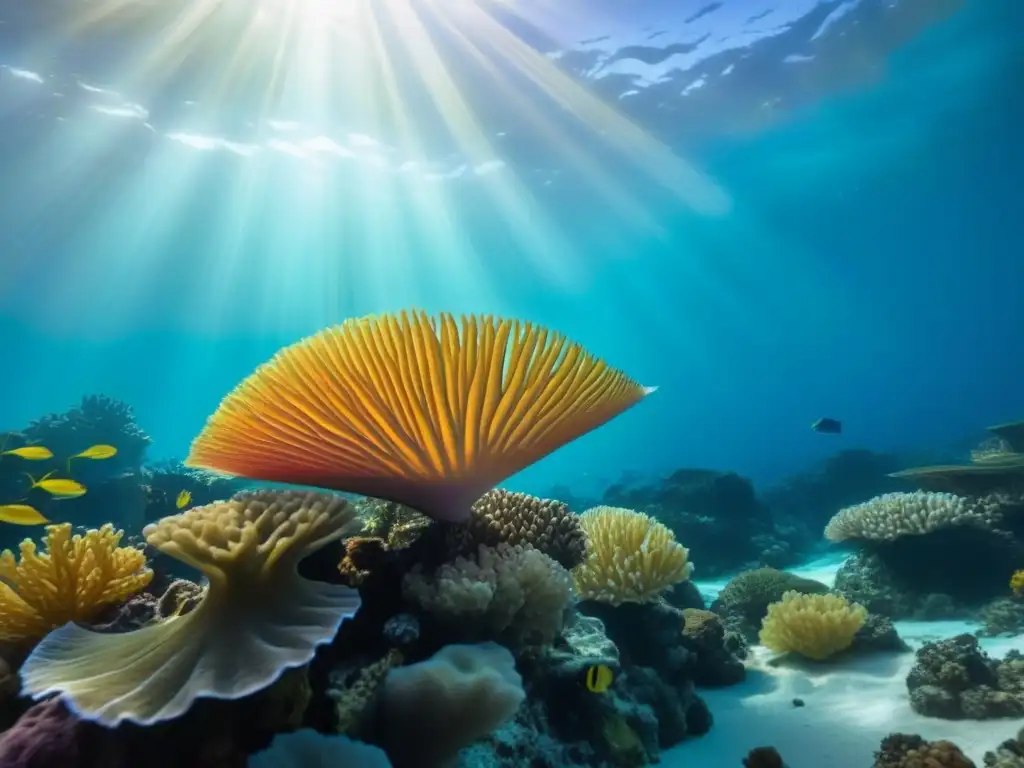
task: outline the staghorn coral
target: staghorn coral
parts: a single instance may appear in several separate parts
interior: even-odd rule
[[[794,652],[813,660],[823,660],[851,646],[855,636],[867,619],[866,608],[835,595],[808,595],[790,591],[784,594],[781,601],[768,606],[768,612],[763,621],[759,637],[763,645],[775,652]]]
[[[944,740],[929,742],[917,735],[893,733],[882,739],[879,750],[875,754],[874,768],[975,768],[974,763],[962,753],[955,744]]]
[[[495,318],[404,312],[352,319],[281,350],[226,397],[193,443],[186,465],[257,479],[341,490],[405,504],[441,521],[466,522],[473,502],[508,477],[633,406],[652,391],[594,357],[562,335],[532,324]]]
[[[0,639],[11,641],[34,641],[67,622],[91,620],[104,607],[121,602],[147,586],[153,577],[143,554],[137,549],[118,546],[124,531],[115,531],[111,525],[72,536],[71,523],[47,526],[44,542],[45,552],[39,553],[34,542],[26,538],[20,546],[20,563],[9,549],[0,554]]]
[[[947,493],[917,491],[912,493],[887,493],[863,503],[844,508],[837,513],[826,526],[824,534],[827,539],[837,542],[853,539],[883,541],[891,541],[903,536],[921,535],[952,526],[974,526],[988,531],[996,528],[1001,518],[1001,510],[1007,500],[1003,496],[994,494],[978,498],[965,497]]]
[[[526,494],[497,489],[487,493],[473,505],[472,516],[469,523],[470,535],[475,543],[496,546],[502,542],[514,545],[528,545],[542,552],[570,570],[584,561],[587,549],[587,538],[581,527],[579,517],[571,512],[566,504],[555,500],[543,499]]]
[[[500,543],[497,547],[479,546],[476,559],[459,557],[453,563],[445,564],[428,576],[418,564],[404,577],[403,590],[406,597],[428,612],[467,633],[496,637],[505,634],[527,641],[550,642],[562,628],[565,613],[572,599],[572,581],[567,571],[550,558],[537,550]]]
[[[596,507],[582,514],[580,522],[588,541],[588,554],[585,562],[572,570],[577,591],[582,599],[618,605],[627,602],[650,602],[674,584],[688,579],[693,570],[693,564],[689,562],[687,549],[678,543],[670,530],[650,516],[627,509],[608,507]]]
[[[354,613],[359,603],[356,592],[341,586],[305,580],[296,571],[300,560],[343,535],[355,513],[343,499],[335,495],[297,491],[248,493],[164,519],[144,530],[149,545],[202,571],[210,582],[203,600],[191,612],[124,634],[98,634],[70,623],[52,633],[34,651],[20,671],[24,690],[38,699],[57,692],[81,716],[111,727],[125,720],[147,725],[184,714],[198,697],[237,699],[269,686],[286,669],[308,663],[317,645],[332,640],[343,618]]]

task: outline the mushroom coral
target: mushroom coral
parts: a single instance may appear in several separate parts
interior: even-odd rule
[[[210,581],[205,597],[194,610],[122,635],[98,633],[70,623],[50,633],[35,649],[21,669],[23,691],[39,699],[58,692],[78,716],[113,727],[125,720],[148,725],[182,715],[198,697],[233,699],[258,691],[276,680],[285,669],[308,663],[318,645],[332,640],[343,618],[354,613],[359,604],[358,593],[345,587],[304,579],[297,572],[299,560],[342,536],[355,511],[338,495],[299,491],[247,493],[163,519],[143,530],[148,543],[162,552],[200,570]]]
[[[345,491],[399,502],[441,521],[467,522],[473,503],[500,482],[636,404],[654,389],[642,386],[560,334],[530,323],[485,316],[430,315],[416,311],[351,319],[281,350],[225,398],[193,443],[186,465],[250,478]]]

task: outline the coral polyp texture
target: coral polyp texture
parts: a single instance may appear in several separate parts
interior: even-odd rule
[[[514,545],[528,545],[544,553],[569,570],[584,561],[586,553],[587,538],[581,527],[579,516],[572,513],[565,503],[501,489],[488,492],[473,505],[470,527],[472,539],[478,543],[495,546],[502,542]]]
[[[835,515],[825,528],[825,538],[836,542],[853,539],[864,540],[891,541],[903,536],[921,535],[952,526],[971,526],[989,530],[997,527],[1002,517],[1001,510],[1005,502],[1005,497],[994,495],[977,498],[960,496],[948,493],[918,491],[911,493],[887,493],[860,504],[844,508]]]
[[[0,639],[17,642],[38,640],[52,630],[68,622],[91,620],[103,607],[121,602],[147,586],[153,575],[142,552],[135,548],[118,546],[124,533],[108,525],[73,536],[71,523],[47,526],[44,542],[45,551],[39,552],[35,543],[27,538],[20,546],[20,562],[9,549],[0,554]]]
[[[787,591],[781,601],[769,605],[759,636],[762,644],[770,650],[781,653],[792,652],[813,660],[824,660],[851,646],[855,635],[867,620],[867,610],[862,606],[832,594],[804,594],[794,591]]]
[[[588,553],[584,562],[572,571],[579,598],[617,605],[627,602],[649,602],[673,585],[688,579],[693,570],[693,564],[689,562],[689,551],[677,541],[671,531],[652,517],[629,509],[610,507],[596,507],[580,515],[580,524],[588,539]]]
[[[180,716],[200,697],[236,699],[266,687],[286,669],[308,663],[318,645],[332,640],[343,618],[354,613],[359,604],[358,594],[349,588],[303,579],[297,572],[298,561],[343,535],[355,512],[343,498],[325,493],[263,491],[236,495],[233,499],[196,508],[161,520],[143,530],[149,545],[201,571],[210,581],[204,598],[191,612],[124,634],[99,634],[70,623],[51,633],[38,645],[21,669],[23,691],[39,699],[57,692],[79,716],[111,726],[127,721],[148,724]]]
[[[351,319],[281,350],[225,398],[194,442],[186,464],[250,478],[341,490],[403,503],[438,520],[468,521],[472,503],[503,480],[638,403],[651,391],[559,334],[533,324],[488,316],[427,315],[421,311]]]
[[[504,635],[550,643],[562,628],[564,615],[572,600],[572,580],[568,572],[554,560],[538,550],[503,543],[494,548],[480,545],[475,558],[459,557],[428,575],[418,565],[406,576],[403,585],[404,594],[423,609],[450,623],[460,623],[465,630],[470,623],[478,625],[476,634],[489,638]]]

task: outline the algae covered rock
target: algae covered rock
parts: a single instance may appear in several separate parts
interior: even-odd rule
[[[1016,651],[1009,652],[1004,660],[992,660],[980,647],[975,636],[963,634],[940,642],[927,643],[917,651],[915,664],[908,675],[907,682],[912,709],[922,715],[947,719],[986,719],[1024,716],[1024,656]]]

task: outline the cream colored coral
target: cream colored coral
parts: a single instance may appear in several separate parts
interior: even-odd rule
[[[479,622],[496,636],[510,630],[518,634],[532,635],[542,641],[550,641],[561,630],[565,611],[572,599],[572,581],[569,573],[551,558],[539,551],[528,547],[501,544],[496,547],[479,546],[476,558],[457,558],[454,562],[443,565],[431,574],[425,574],[420,566],[416,566],[406,575],[403,586],[406,597],[437,616],[449,620],[469,619]]]
[[[861,539],[890,541],[904,535],[919,535],[948,527],[962,525],[991,529],[996,526],[1000,519],[1001,497],[993,495],[975,499],[954,494],[918,491],[913,493],[888,493],[859,504],[842,509],[829,522],[824,531],[825,538],[836,542],[851,539]]]
[[[124,533],[109,524],[73,537],[71,523],[47,526],[44,553],[38,553],[35,542],[27,539],[20,544],[20,563],[9,549],[0,554],[0,639],[18,641],[39,639],[51,630],[68,622],[90,620],[102,607],[121,602],[148,585],[153,575],[142,552],[135,548],[118,546]]]
[[[780,602],[770,603],[759,634],[761,644],[775,652],[793,652],[814,660],[823,660],[850,646],[856,634],[866,621],[867,611],[864,607],[833,594],[804,594],[794,591],[787,591]]]
[[[261,491],[246,493],[165,518],[143,530],[148,543],[164,553],[201,570],[210,580],[202,601],[191,611],[128,633],[100,634],[69,623],[51,633],[37,646],[20,670],[24,693],[38,697],[59,692],[78,716],[113,727],[126,720],[146,725],[182,716],[197,698],[238,699],[271,685],[285,669],[309,663],[318,645],[332,641],[342,620],[359,608],[359,594],[342,586],[307,580],[297,572],[300,559],[342,536],[354,517],[354,509],[342,498],[333,494],[299,491]]]
[[[672,531],[652,517],[632,510],[605,506],[591,509],[581,515],[580,523],[588,538],[588,553],[584,562],[573,570],[576,589],[581,598],[618,605],[624,602],[649,602],[673,585],[689,578],[693,570],[693,564],[689,562],[689,551],[676,541]]]

